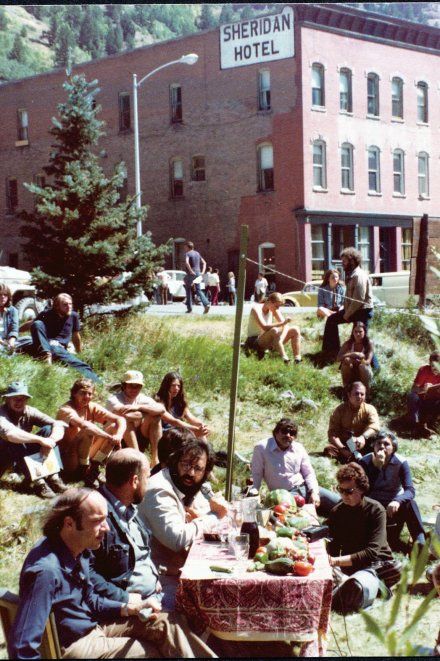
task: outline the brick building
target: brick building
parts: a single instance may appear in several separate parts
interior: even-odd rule
[[[108,134],[100,143],[103,167],[109,170],[121,159],[127,164],[127,192],[134,194],[133,123],[131,88],[132,72],[140,77],[164,63],[191,52],[200,56],[196,66],[174,65],[154,75],[139,89],[139,112],[142,201],[151,206],[144,227],[150,229],[157,244],[173,236],[175,248],[167,266],[177,268],[182,264],[183,240],[192,239],[210,264],[220,267],[224,282],[227,270],[237,270],[239,225],[247,222],[250,228],[249,257],[303,280],[318,276],[338,260],[341,248],[357,244],[370,271],[400,270],[410,266],[413,217],[439,216],[440,190],[434,187],[440,176],[440,73],[440,30],[331,4],[295,4],[284,10],[293,20],[286,26],[292,55],[277,60],[264,38],[266,25],[261,18],[146,47],[75,67],[75,72],[84,71],[88,79],[98,78],[101,91],[98,98]],[[32,207],[32,196],[21,184],[34,180],[41,182],[50,147],[49,124],[63,95],[63,70],[0,85],[1,126],[0,131],[0,170],[5,186],[0,187],[1,263],[25,267],[15,210]],[[236,64],[224,64],[222,50],[228,40],[235,50]],[[279,275],[275,285],[282,292],[299,286]],[[250,267],[248,284],[252,284],[258,267]],[[252,42],[261,43],[257,54]]]

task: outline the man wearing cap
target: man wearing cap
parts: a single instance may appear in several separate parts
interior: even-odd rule
[[[159,440],[162,434],[161,417],[166,412],[164,406],[141,392],[144,382],[143,374],[136,370],[129,370],[123,375],[120,391],[108,398],[106,406],[109,410],[118,415],[124,417],[127,423],[127,428],[124,434],[124,440],[127,446],[136,449],[145,450],[146,441],[150,441],[151,453],[151,465],[155,466],[158,462],[157,448]]]
[[[54,497],[55,493],[63,493],[67,488],[57,473],[49,476],[45,479],[40,478],[31,482],[29,472],[23,459],[28,456],[39,452],[43,455],[47,454],[63,436],[65,425],[40,411],[36,408],[28,406],[27,402],[32,397],[28,392],[26,384],[19,382],[13,382],[8,387],[4,397],[4,404],[0,408],[0,477],[10,465],[17,464],[27,477],[33,493],[44,498]],[[35,425],[41,429],[37,434],[32,433]]]

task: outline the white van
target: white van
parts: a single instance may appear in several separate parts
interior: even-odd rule
[[[370,274],[372,285],[373,294],[380,300],[391,307],[404,307],[410,295],[409,290],[410,271],[405,271],[376,273]]]

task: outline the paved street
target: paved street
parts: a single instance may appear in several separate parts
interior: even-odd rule
[[[146,314],[157,316],[161,316],[186,315],[186,305],[182,302],[177,302],[166,305],[168,306],[154,304],[147,308]],[[235,316],[235,306],[223,305],[211,306],[208,316]],[[314,311],[315,307],[284,307],[282,310],[284,315],[290,316],[307,312]],[[193,309],[192,315],[203,315],[204,311],[203,306],[197,304]],[[248,315],[252,305],[249,301],[244,303],[244,315]]]

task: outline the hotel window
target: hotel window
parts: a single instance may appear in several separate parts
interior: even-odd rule
[[[352,112],[352,75],[351,70],[345,68],[340,70],[339,82],[340,98],[340,110],[347,112]]]
[[[183,121],[182,102],[182,92],[180,84],[171,84],[170,87],[170,105],[171,123],[180,123]]]
[[[273,149],[272,145],[262,145],[258,147],[258,191],[269,191],[274,189],[274,178],[273,155]]]
[[[425,152],[420,152],[418,155],[418,191],[420,197],[429,197],[429,155]]]
[[[379,76],[374,73],[369,73],[367,77],[367,111],[368,115],[379,116]]]
[[[18,205],[18,184],[16,178],[6,178],[6,193],[7,209],[9,213],[14,213]]]
[[[131,126],[130,101],[130,93],[119,93],[118,99],[119,109],[119,131],[122,132],[130,130]]]
[[[393,151],[393,192],[399,194],[404,195],[405,191],[404,170],[404,153],[401,149],[397,149]]]
[[[323,276],[326,267],[325,254],[324,227],[326,230],[326,226],[322,225],[317,225],[311,224],[310,228],[311,230],[311,246],[312,278],[314,279]]]
[[[349,143],[344,143],[341,147],[341,188],[345,190],[354,191],[353,163],[353,146]]]
[[[317,188],[326,189],[326,147],[325,142],[318,140],[313,142],[313,187]]]
[[[368,188],[369,192],[380,193],[380,151],[377,147],[373,146],[368,149]]]
[[[392,117],[397,118],[403,119],[403,82],[401,78],[397,77],[393,77],[391,86],[392,90]]]
[[[270,70],[263,70],[258,73],[259,99],[259,110],[271,110],[271,101],[270,78]]]
[[[359,226],[358,231],[358,244],[357,248],[362,256],[362,263],[366,271],[370,271],[371,253],[371,228],[367,226]]]
[[[312,106],[325,107],[325,98],[324,75],[324,68],[322,64],[316,63],[312,65]]]
[[[192,181],[205,181],[206,177],[205,176],[205,157],[202,155],[192,156],[191,169],[191,177]]]
[[[411,261],[412,245],[412,235],[413,233],[412,228],[402,228],[401,239],[401,260],[402,270],[410,270]]]
[[[183,197],[183,164],[182,160],[176,158],[171,161],[170,166],[170,180],[171,198],[179,198]]]
[[[428,123],[428,85],[424,82],[417,82],[417,118],[418,122]]]
[[[17,112],[17,141],[29,141],[28,120],[28,114],[27,110],[23,109],[19,109]]]

